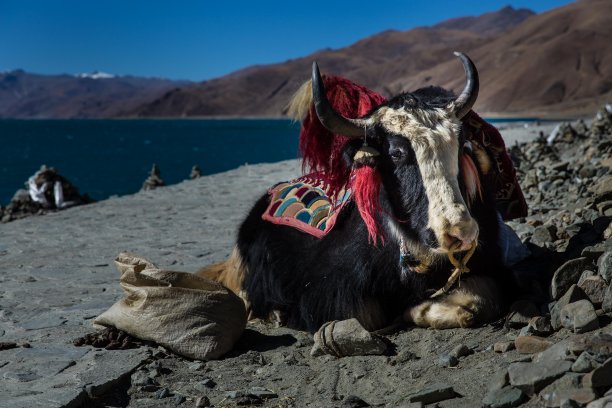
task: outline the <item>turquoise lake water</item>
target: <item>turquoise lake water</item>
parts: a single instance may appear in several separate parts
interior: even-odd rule
[[[137,192],[148,175],[154,162],[160,167],[162,177],[167,184],[173,184],[188,178],[193,165],[198,164],[203,174],[218,173],[248,163],[274,162],[298,157],[299,125],[287,120],[188,120],[0,120],[0,205],[7,205],[13,195],[42,164],[54,167],[83,192],[98,200],[114,195],[123,195]]]
[[[13,195],[42,164],[54,167],[84,193],[99,201],[112,195],[123,195],[137,192],[148,175],[153,163],[157,163],[166,184],[173,184],[188,178],[193,165],[198,164],[204,175],[216,173],[235,168],[246,163],[274,162],[298,157],[299,125],[288,120],[237,119],[233,120],[188,119],[166,120],[12,120],[0,120],[0,205],[7,205]],[[487,119],[492,122],[532,121],[536,118],[516,118],[512,119]]]

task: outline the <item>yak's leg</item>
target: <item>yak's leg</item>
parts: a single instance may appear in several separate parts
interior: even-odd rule
[[[499,313],[501,300],[498,286],[495,281],[487,277],[474,276],[460,280],[459,287],[451,291],[447,295],[424,302],[407,310],[404,314],[404,319],[419,326],[440,329],[463,327],[469,327],[478,322],[492,321]]]

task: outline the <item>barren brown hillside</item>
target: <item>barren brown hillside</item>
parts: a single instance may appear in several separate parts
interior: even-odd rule
[[[336,50],[324,50],[306,57],[272,65],[251,67],[220,78],[168,92],[158,99],[127,113],[128,116],[192,116],[225,115],[241,116],[250,115],[280,116],[290,96],[309,76],[312,60],[318,60],[324,72],[342,75],[389,94],[388,85],[400,78],[407,78],[434,67],[451,56],[453,50],[458,49],[470,52],[496,37],[501,32],[520,23],[533,14],[528,9],[516,10],[508,7],[493,13],[488,13],[478,17],[449,21],[433,27],[426,27],[405,31],[387,31],[360,41],[348,47]],[[473,31],[472,27],[481,27],[487,34],[481,34]],[[455,28],[457,24],[463,26],[460,30]]]
[[[462,50],[473,58],[481,73],[481,93],[475,109],[488,114],[507,115],[571,116],[589,114],[612,96],[612,26],[612,3],[608,0],[583,0],[542,14],[534,15],[528,11],[507,8],[480,16],[450,20],[432,27],[418,28],[407,31],[387,31],[360,41],[344,49],[320,51],[307,57],[267,66],[254,66],[221,78],[171,91],[154,101],[129,112],[127,116],[199,116],[218,115],[241,116],[280,116],[290,96],[309,75],[311,61],[318,60],[323,72],[342,75],[389,95],[431,84],[439,85],[457,90],[463,85],[462,67],[451,54],[453,50]]]
[[[255,115],[280,116],[291,95],[309,77],[312,61],[317,60],[324,72],[342,75],[388,94],[386,85],[396,79],[435,65],[451,52],[452,47],[470,50],[481,44],[483,40],[471,32],[424,28],[403,32],[386,32],[359,42],[350,47],[338,50],[325,50],[307,57],[269,66],[251,67],[220,78],[171,91],[151,103],[142,106],[130,113],[139,116],[188,116],[231,115],[236,116]]]
[[[609,21],[612,14],[612,2],[605,0],[585,0],[532,17],[506,34],[470,52],[481,73],[482,90],[475,109],[481,111],[506,114],[529,114],[576,115],[589,114],[602,104],[612,99],[612,26]],[[421,86],[426,83],[433,83],[456,89],[462,86],[459,65],[449,57],[448,61],[413,77],[405,76],[392,83],[389,88],[394,92]]]

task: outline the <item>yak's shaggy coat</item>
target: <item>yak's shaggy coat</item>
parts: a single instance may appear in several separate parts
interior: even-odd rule
[[[312,82],[303,86],[292,103],[291,110],[306,115],[305,122],[316,122],[328,128],[335,139],[322,143],[328,157],[315,157],[307,152],[304,159],[318,170],[326,169],[330,183],[355,189],[356,200],[346,204],[331,231],[320,239],[290,228],[261,220],[269,202],[267,193],[259,199],[240,228],[236,248],[229,260],[203,272],[209,276],[217,275],[220,280],[245,297],[253,317],[265,318],[274,312],[290,327],[316,331],[324,322],[355,317],[368,329],[379,329],[400,316],[418,325],[439,328],[464,327],[493,319],[501,312],[512,290],[510,275],[503,265],[498,242],[498,217],[492,187],[484,175],[492,167],[488,157],[479,157],[469,147],[464,135],[462,118],[469,112],[478,92],[478,77],[474,66],[465,55],[459,54],[469,79],[459,98],[440,88],[431,87],[403,94],[356,115],[360,119],[349,119],[334,111],[315,65]],[[468,265],[471,270],[452,291],[434,299],[428,297],[445,284],[453,268],[446,257],[449,250],[468,247],[475,240],[479,245]],[[362,147],[365,131],[369,147],[379,152],[365,161],[354,159]],[[414,266],[419,262],[427,267],[424,274]]]

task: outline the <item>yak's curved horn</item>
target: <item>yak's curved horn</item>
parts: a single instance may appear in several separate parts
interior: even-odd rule
[[[454,52],[454,55],[461,59],[466,75],[466,85],[461,93],[454,102],[456,118],[462,119],[471,109],[476,101],[479,90],[479,78],[477,69],[471,59],[463,53],[459,52]]]
[[[353,137],[359,137],[363,138],[366,125],[365,121],[360,119],[350,119],[341,115],[334,110],[326,96],[324,85],[316,61],[312,64],[312,88],[314,105],[317,116],[324,127],[333,133]]]

